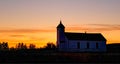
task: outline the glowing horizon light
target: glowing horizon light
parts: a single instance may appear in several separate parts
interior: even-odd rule
[[[56,31],[54,30],[49,30],[49,29],[43,32],[44,31],[39,31],[39,30],[34,32],[30,30],[27,31],[27,29],[22,32],[23,31],[18,32],[20,31],[17,29],[18,31],[14,30],[13,31],[9,30],[11,31],[7,30],[4,30],[4,32],[1,32],[0,36],[3,38],[0,38],[0,42],[8,42],[10,48],[11,47],[15,47],[16,45],[16,44],[20,43],[24,43],[28,46],[30,44],[35,44],[37,48],[42,47],[43,47],[49,42],[54,42],[52,43],[56,44]],[[102,34],[107,40],[107,44],[116,43],[120,43],[119,36],[118,37],[119,30],[113,30],[115,31],[109,30],[104,29],[106,30],[99,30],[100,28],[97,29],[96,26],[94,30],[94,27],[89,27],[91,26],[86,27],[86,28],[81,25],[81,27],[76,26],[78,27],[73,26],[75,27],[72,26],[72,27],[65,26],[66,32],[82,32],[87,31],[87,33],[91,32],[98,33],[98,32]],[[55,27],[54,27],[55,29],[57,28]],[[91,30],[92,28],[92,32]],[[0,31],[2,31],[1,29]],[[116,38],[117,36],[117,40]],[[110,37],[111,36],[113,37]]]

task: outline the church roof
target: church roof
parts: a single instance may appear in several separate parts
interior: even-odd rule
[[[106,41],[106,40],[102,35],[101,33],[77,33],[65,32],[65,36],[70,40],[81,40],[94,41]]]
[[[65,28],[61,21],[60,20],[60,24],[56,27],[59,28]]]

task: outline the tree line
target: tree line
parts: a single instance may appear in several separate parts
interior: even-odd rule
[[[0,50],[10,50],[15,49],[19,50],[22,49],[37,49],[35,44],[29,44],[28,46],[24,43],[21,42],[21,43],[16,44],[16,47],[13,47],[9,48],[8,42],[3,42],[1,43],[0,41]],[[56,45],[51,42],[49,42],[41,49],[55,49],[56,47]]]

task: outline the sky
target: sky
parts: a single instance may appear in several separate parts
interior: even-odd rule
[[[0,0],[0,42],[8,42],[8,43],[10,47],[14,47],[17,43],[22,42],[28,45],[31,43],[35,44],[38,47],[42,47],[47,44],[45,43],[51,42],[56,43],[56,27],[59,23],[61,19],[62,21],[62,22],[66,28],[65,32],[80,32],[101,33],[107,40],[107,44],[114,43],[120,43],[120,20],[120,0]]]

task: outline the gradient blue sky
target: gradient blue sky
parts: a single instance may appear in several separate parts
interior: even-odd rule
[[[34,42],[45,39],[45,41],[41,41],[45,43],[45,42],[50,41],[56,42],[56,27],[61,19],[63,23],[66,27],[66,31],[78,31],[85,32],[83,31],[92,32],[99,32],[103,34],[110,42],[120,42],[120,40],[118,39],[120,35],[118,35],[120,31],[120,0],[0,0],[0,41],[6,41],[11,42],[10,40],[14,41],[13,40],[13,35],[16,40],[13,42],[17,42],[21,41],[26,42],[30,41]],[[49,37],[53,35],[53,37],[51,38]],[[5,35],[4,36],[4,37],[1,36]],[[32,37],[33,39],[33,40],[31,39]],[[42,37],[41,35],[42,33]]]

